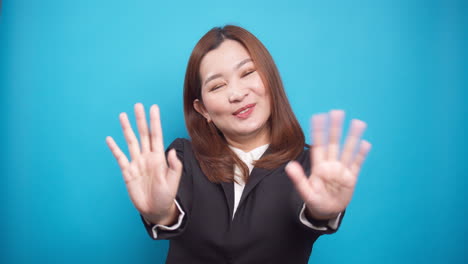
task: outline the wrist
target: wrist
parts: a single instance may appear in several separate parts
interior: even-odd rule
[[[143,215],[144,218],[152,224],[157,225],[155,224],[169,226],[174,224],[176,221],[179,214],[178,210],[175,204],[176,203],[172,203],[168,213],[161,216],[162,215]]]
[[[307,218],[319,221],[328,221],[328,220],[336,218],[339,214],[340,213],[324,214],[320,214],[311,210],[306,206],[306,208],[305,213]]]

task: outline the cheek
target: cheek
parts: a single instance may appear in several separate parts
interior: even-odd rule
[[[260,77],[258,77],[258,78],[256,81],[255,92],[258,97],[262,100],[265,106],[264,109],[267,115],[269,115],[271,114],[271,110],[270,93],[268,89],[265,86]]]
[[[265,98],[265,106],[266,104],[265,111],[265,115],[269,118],[271,115],[271,109],[272,111],[271,106],[270,99],[267,95]]]
[[[225,114],[228,110],[226,106],[227,105],[224,101],[219,98],[218,98],[215,96],[207,96],[204,100],[204,101],[205,108],[207,111],[212,117],[218,115]]]
[[[252,87],[254,87],[254,89],[255,93],[259,96],[268,96],[267,89],[266,89],[264,84],[260,76],[258,75],[256,75],[254,79],[253,77],[252,83]]]

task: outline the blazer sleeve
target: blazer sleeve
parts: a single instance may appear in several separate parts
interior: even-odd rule
[[[331,219],[325,220],[320,220],[314,219],[309,216],[305,213],[305,211],[306,207],[304,203],[299,214],[299,219],[301,223],[309,228],[316,230],[324,234],[330,234],[336,232],[341,224],[341,222],[344,216],[346,209],[342,212],[336,217]]]
[[[176,204],[180,213],[178,223],[170,227],[163,226],[150,223],[140,214],[141,219],[148,234],[153,240],[166,240],[174,238],[182,234],[187,226],[190,213],[191,205],[190,203],[192,194],[191,189],[192,184],[191,179],[191,169],[189,160],[192,154],[190,150],[187,150],[188,144],[187,139],[177,138],[170,145],[166,150],[166,157],[170,149],[175,149],[177,156],[183,165],[183,169],[176,197]]]

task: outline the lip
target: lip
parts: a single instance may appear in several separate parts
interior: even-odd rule
[[[250,104],[246,105],[236,110],[233,114],[234,115],[238,115],[238,114],[246,109],[254,107],[256,104]]]

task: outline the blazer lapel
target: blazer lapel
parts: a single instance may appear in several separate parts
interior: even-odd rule
[[[274,171],[278,169],[270,170],[265,169],[256,167],[254,167],[244,188],[243,192],[237,208],[239,209],[243,202],[259,182]],[[222,182],[221,185],[225,195],[227,201],[229,212],[230,219],[233,219],[233,214],[232,216],[234,205],[234,182]],[[269,147],[262,156],[262,157],[268,154],[271,151]]]
[[[260,181],[273,172],[273,170],[269,170],[261,168],[254,167],[249,177],[249,179],[242,193],[241,199],[240,199],[238,207],[238,209],[246,198]]]
[[[273,170],[268,170],[261,168],[254,167],[249,177],[249,179],[243,190],[237,209],[238,211],[243,202],[249,194],[260,181],[273,172]],[[234,197],[234,183],[222,182],[221,186],[224,192],[227,202],[229,210],[229,215],[230,219],[233,219]]]
[[[242,195],[238,205],[238,209],[242,204],[243,202],[246,198],[260,181],[277,169],[271,170],[263,169],[265,168],[254,167],[252,171],[249,176],[249,178],[246,184],[242,193]],[[270,147],[263,153],[262,157],[269,154],[271,151]]]
[[[232,218],[232,216],[234,204],[234,183],[232,182],[222,182],[221,185],[225,195],[227,202],[229,210],[229,216],[231,220]]]

